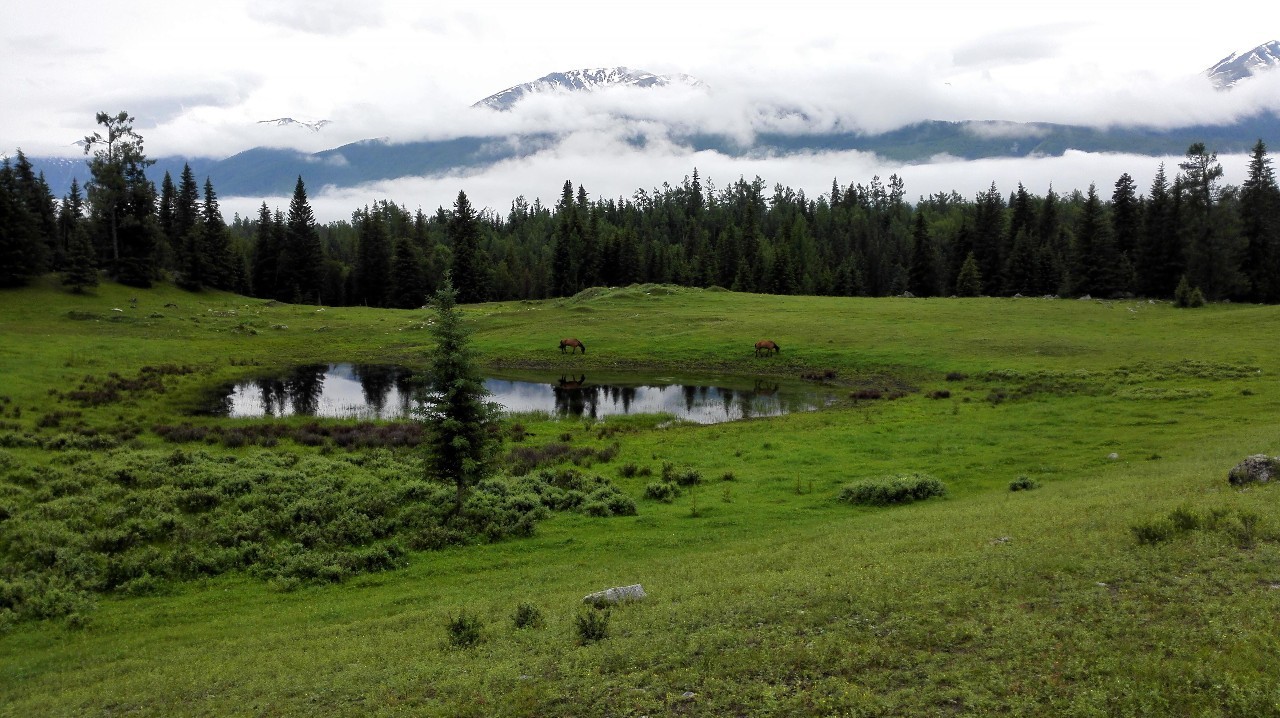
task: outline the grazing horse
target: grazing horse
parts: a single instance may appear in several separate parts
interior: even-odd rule
[[[582,353],[585,354],[585,345],[579,340],[575,338],[565,338],[560,340],[559,347],[561,352],[564,353],[567,346],[571,354],[576,349],[581,349]]]
[[[761,340],[755,344],[755,352],[756,356],[760,356],[762,352],[769,354],[775,354],[780,352],[780,346],[771,340]]]

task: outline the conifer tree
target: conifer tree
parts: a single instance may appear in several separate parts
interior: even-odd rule
[[[229,290],[234,289],[238,277],[242,272],[242,262],[233,255],[230,238],[211,179],[207,177],[203,189],[203,202],[201,208],[202,247],[205,253],[205,263],[207,280],[210,285],[218,289]]]
[[[982,291],[982,281],[981,272],[973,252],[970,251],[961,267],[956,280],[956,295],[963,297],[975,297],[980,295]]]
[[[498,433],[493,430],[499,417],[498,406],[491,401],[469,342],[469,332],[464,324],[450,278],[446,277],[444,285],[438,290],[432,303],[436,316],[429,330],[436,345],[431,357],[427,378],[429,388],[426,403],[415,414],[425,425],[425,465],[428,478],[452,484],[456,489],[453,514],[461,512],[468,490],[489,474],[498,444]]]
[[[1253,148],[1246,179],[1240,190],[1240,212],[1243,235],[1246,247],[1244,271],[1249,283],[1249,297],[1256,302],[1280,302],[1280,191],[1263,141],[1259,139]]]
[[[43,243],[40,236],[37,221],[24,201],[16,176],[10,161],[6,158],[0,168],[0,287],[21,286],[43,269]]]
[[[1163,163],[1160,163],[1152,183],[1136,252],[1135,264],[1139,292],[1147,296],[1164,297],[1172,296],[1185,268],[1181,243],[1176,223],[1178,212],[1176,204],[1180,202],[1181,192],[1180,187],[1170,188]]]
[[[460,191],[454,205],[454,210],[449,220],[448,232],[453,251],[452,262],[452,279],[457,285],[457,301],[464,304],[486,301],[488,292],[487,279],[480,255],[480,223],[476,213],[465,193]]]
[[[367,207],[353,214],[353,223],[358,231],[356,264],[354,268],[355,280],[355,302],[376,307],[386,306],[392,263],[392,248],[382,211],[375,205],[372,211]],[[418,300],[417,307],[425,297],[424,293]]]
[[[1245,278],[1239,272],[1242,254],[1239,238],[1232,231],[1218,204],[1220,191],[1218,182],[1223,175],[1223,168],[1217,161],[1216,153],[1209,152],[1203,143],[1195,143],[1188,148],[1185,160],[1179,164],[1183,181],[1182,191],[1183,213],[1178,220],[1186,236],[1187,268],[1190,282],[1193,286],[1202,290],[1207,298],[1218,299],[1231,295],[1242,287]]]
[[[938,292],[937,261],[937,253],[927,227],[924,211],[917,210],[912,236],[908,289],[914,295],[923,297],[936,296]]]
[[[92,178],[87,186],[89,202],[99,237],[116,278],[123,283],[135,286],[149,287],[155,270],[155,251],[160,231],[155,216],[155,187],[145,176],[145,169],[154,162],[145,156],[142,137],[133,130],[134,118],[122,111],[113,116],[100,111],[95,118],[107,133],[97,132],[85,138],[84,152],[93,156],[89,163]]]
[[[289,208],[285,227],[280,269],[281,291],[288,295],[288,300],[295,303],[310,301],[319,302],[324,290],[325,270],[325,257],[311,206],[308,201],[304,183],[299,175]]]
[[[428,296],[428,282],[423,266],[423,260],[415,242],[410,238],[400,238],[395,241],[394,250],[390,271],[389,306],[405,309],[416,308],[423,305]]]

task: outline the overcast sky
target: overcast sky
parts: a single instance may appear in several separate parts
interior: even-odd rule
[[[374,136],[397,141],[554,127],[606,134],[595,146],[606,148],[613,113],[742,135],[780,123],[759,107],[799,108],[809,126],[881,131],[928,118],[1168,126],[1229,121],[1264,108],[1280,109],[1280,73],[1225,94],[1213,91],[1199,73],[1232,51],[1245,51],[1280,36],[1280,10],[1274,2],[918,2],[646,2],[642,3],[516,2],[419,3],[390,0],[269,0],[206,2],[137,0],[115,7],[60,0],[0,0],[4,21],[0,29],[0,152],[76,156],[75,141],[94,131],[96,111],[130,111],[151,155],[224,156],[263,144],[315,151]],[[583,103],[544,102],[518,114],[473,110],[468,106],[491,93],[560,70],[621,65],[660,73],[687,72],[708,84],[706,93],[671,93],[658,97],[622,92]],[[582,172],[598,171],[601,157],[562,151],[521,169],[548,177],[551,189],[534,186],[517,193],[555,195],[551,171],[568,172],[570,160],[584,161]],[[653,167],[686,166],[679,176],[647,174],[643,156],[609,155],[640,175],[618,185],[632,188],[678,180],[693,164],[658,155]],[[281,116],[333,122],[320,133],[257,124]],[[396,197],[397,202],[433,206],[438,200]]]

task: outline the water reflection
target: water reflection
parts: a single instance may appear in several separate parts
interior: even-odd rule
[[[812,385],[781,386],[770,380],[722,378],[691,383],[637,376],[629,378],[612,375],[605,381],[592,381],[586,374],[564,375],[552,381],[538,381],[527,378],[488,378],[485,383],[496,402],[513,412],[540,411],[563,417],[586,417],[597,419],[619,414],[666,413],[698,423],[714,423],[814,409],[834,399],[834,394]],[[404,367],[381,365],[328,364],[297,367],[276,377],[263,377],[239,383],[215,402],[214,413],[234,417],[303,415],[332,417],[396,419],[410,415],[418,402],[413,373]]]

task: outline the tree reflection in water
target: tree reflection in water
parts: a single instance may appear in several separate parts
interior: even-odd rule
[[[797,383],[785,389],[777,381],[762,379],[731,379],[682,383],[658,383],[640,376],[633,381],[590,382],[584,375],[563,375],[549,382],[502,379],[485,380],[496,401],[512,412],[542,411],[561,417],[583,417],[595,420],[618,414],[665,413],[690,421],[710,423],[814,409],[835,399],[834,390]],[[419,390],[411,370],[398,366],[338,364],[301,366],[279,376],[247,380],[212,402],[209,411],[226,416],[282,416],[293,414],[356,418],[400,419],[412,415]]]

